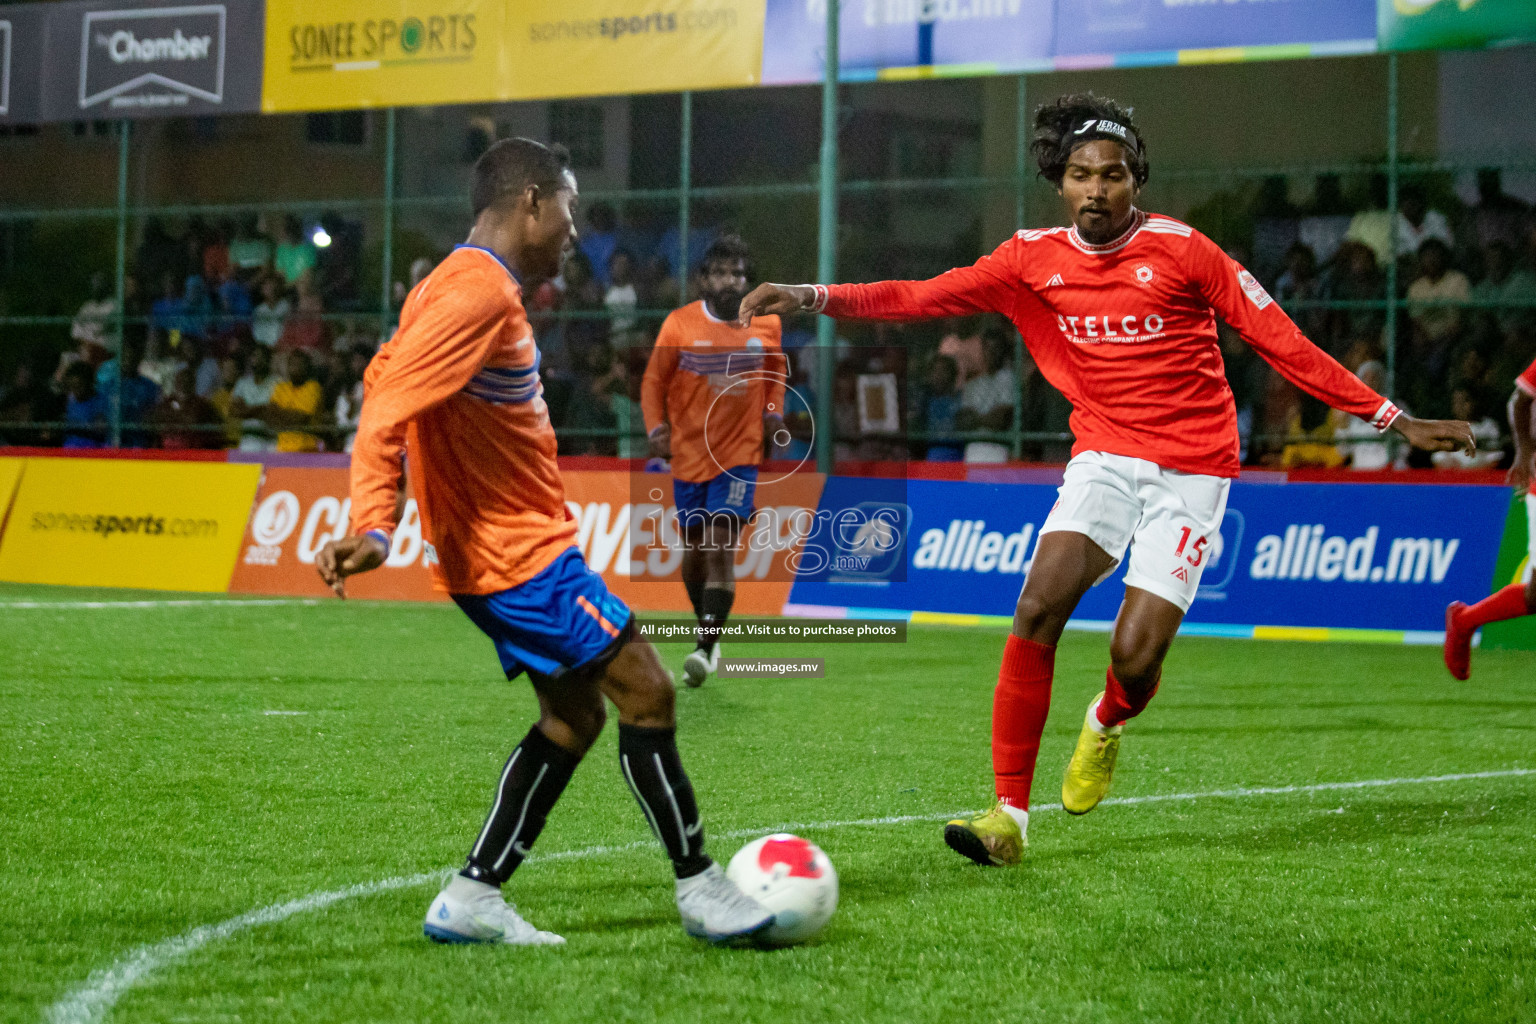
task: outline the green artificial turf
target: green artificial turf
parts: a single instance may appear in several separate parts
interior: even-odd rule
[[[56,1018],[123,1022],[514,1021],[1138,1022],[1536,1020],[1536,775],[1106,805],[1082,819],[1038,809],[1022,867],[980,870],[943,846],[940,817],[990,800],[989,709],[1003,633],[986,629],[912,628],[907,644],[732,648],[726,655],[824,655],[826,679],[719,681],[679,694],[680,743],[721,861],[749,837],[789,824],[827,850],[841,874],[841,909],[815,944],[781,951],[715,950],[686,937],[676,922],[668,868],[618,773],[611,727],[581,768],[509,892],[529,919],[568,938],[563,949],[440,947],[419,930],[435,877],[216,934],[191,930],[320,892],[457,867],[480,825],[501,765],[535,713],[528,686],[501,680],[491,647],[453,607],[352,603],[23,608],[17,602],[182,598],[177,595],[0,587],[0,1021],[35,1021],[118,964],[119,997]],[[1532,768],[1536,675],[1525,652],[1478,652],[1471,683],[1450,681],[1435,649],[1184,639],[1175,644],[1157,701],[1126,730],[1114,798]],[[1060,650],[1053,715],[1044,738],[1035,802],[1052,804],[1086,704],[1101,685],[1107,638],[1069,632]],[[127,960],[137,949],[188,933],[206,940],[180,957]],[[675,668],[685,649],[662,650]]]

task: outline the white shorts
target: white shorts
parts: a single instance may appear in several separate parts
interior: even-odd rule
[[[1527,565],[1521,582],[1527,582],[1536,572],[1536,495],[1528,491],[1524,498],[1526,508],[1528,531],[1528,554]]]
[[[1219,535],[1231,482],[1227,478],[1173,471],[1146,460],[1094,451],[1081,453],[1068,463],[1059,496],[1039,534],[1064,531],[1084,534],[1114,559],[1114,563],[1094,585],[1111,576],[1131,548],[1126,585],[1151,592],[1187,611],[1194,597],[1207,561],[1208,547]]]

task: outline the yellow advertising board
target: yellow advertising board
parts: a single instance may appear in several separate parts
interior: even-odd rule
[[[10,506],[26,460],[12,457],[0,458],[0,529],[3,529]]]
[[[227,589],[262,469],[259,465],[106,459],[28,458],[0,547],[0,580],[11,582],[221,592]]]
[[[747,86],[760,80],[765,0],[459,0],[328,0],[322,5],[303,0],[268,0],[262,109],[268,112],[406,106]]]
[[[514,98],[618,94],[750,86],[760,83],[766,0],[520,0],[507,10],[507,39]]]
[[[327,0],[322,5],[305,0],[268,0],[262,110],[269,112],[479,102],[505,98],[508,75],[504,36],[505,0]]]

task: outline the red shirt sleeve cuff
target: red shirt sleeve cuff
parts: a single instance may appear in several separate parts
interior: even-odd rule
[[[1370,421],[1371,425],[1379,432],[1387,430],[1401,413],[1400,409],[1388,399],[1384,401]]]

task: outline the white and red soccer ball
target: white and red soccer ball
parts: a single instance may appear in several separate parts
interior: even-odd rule
[[[758,838],[737,852],[728,865],[726,874],[738,887],[775,913],[776,920],[763,937],[770,944],[789,945],[806,941],[819,933],[832,917],[838,902],[838,880],[836,872],[827,855],[813,843],[794,835],[781,833]]]

